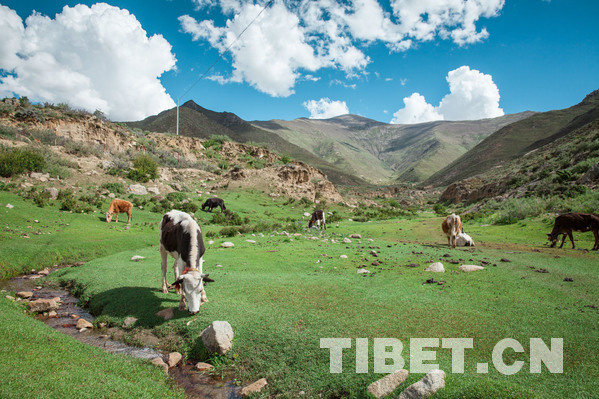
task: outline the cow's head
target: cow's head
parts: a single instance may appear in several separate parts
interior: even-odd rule
[[[309,225],[308,227],[310,228],[314,225],[315,219],[313,218],[309,221]]]
[[[106,215],[106,222],[109,223],[111,222],[112,216],[115,214],[111,212],[106,212],[105,217]]]
[[[547,234],[548,238],[548,239],[551,243],[550,247],[552,248],[555,247],[558,239],[558,234],[549,233]]]
[[[186,273],[181,275],[178,280],[174,282],[171,286],[172,287],[180,286],[182,290],[182,294],[185,299],[188,311],[193,315],[199,312],[202,300],[202,296],[204,289],[204,280],[209,281],[213,281],[208,278],[208,274],[202,274],[196,269],[191,269]]]

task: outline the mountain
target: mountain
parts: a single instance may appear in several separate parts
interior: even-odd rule
[[[599,90],[587,95],[583,101],[567,109],[538,113],[527,118],[503,127],[488,137],[462,156],[432,175],[425,183],[436,186],[444,186],[491,170],[523,156],[561,138],[566,137],[571,133],[599,118]]]
[[[442,121],[411,125],[397,125],[387,124],[356,115],[345,115],[323,120],[301,118],[290,121],[279,120],[247,122],[232,113],[210,111],[198,105],[191,100],[180,106],[180,124],[179,131],[181,135],[208,139],[211,135],[227,135],[234,141],[266,146],[270,149],[307,163],[325,172],[335,184],[350,185],[387,184],[422,181],[466,152],[492,133],[503,127],[534,114],[529,112],[476,121]],[[131,127],[158,132],[176,133],[176,109],[171,109],[141,121],[126,123]]]
[[[409,125],[386,124],[355,115],[346,115],[324,120],[307,119],[303,118],[290,121],[275,120],[266,122],[252,122],[253,125],[276,134],[288,141],[333,164],[362,178],[375,183],[416,182],[424,180],[466,152],[492,133],[505,126],[533,115],[532,111],[490,119],[471,121],[440,121]]]

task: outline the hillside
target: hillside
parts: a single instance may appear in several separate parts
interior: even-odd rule
[[[587,96],[582,102],[567,109],[539,113],[504,127],[488,137],[465,154],[431,176],[425,183],[436,186],[442,186],[477,175],[490,170],[511,160],[518,159],[526,154],[558,139],[567,136],[572,132],[599,118],[599,91],[595,91]]]
[[[208,110],[190,100],[180,107],[179,134],[184,136],[207,139],[214,135],[226,135],[236,142],[264,146],[282,155],[287,155],[293,158],[309,164],[323,171],[335,184],[350,185],[358,185],[365,184],[364,181],[351,174],[320,158],[300,147],[268,131],[254,126],[238,117],[234,113],[224,112],[220,113]],[[130,127],[153,132],[176,133],[176,107],[154,116],[149,117],[142,121],[125,123]]]
[[[407,182],[415,182],[422,181],[466,152],[486,137],[502,127],[532,115],[531,111],[497,118],[474,121],[441,121],[410,125],[401,125],[385,124],[355,115],[349,115],[323,120],[299,119],[292,121],[253,122],[253,124],[274,133],[324,159],[367,180],[378,183]]]

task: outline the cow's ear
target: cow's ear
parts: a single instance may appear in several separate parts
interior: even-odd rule
[[[202,278],[204,282],[213,282],[216,281],[208,277],[210,275],[208,274],[202,274]]]
[[[171,284],[170,288],[173,288],[174,287],[182,284],[184,280],[184,277],[181,277],[177,280],[172,284]]]

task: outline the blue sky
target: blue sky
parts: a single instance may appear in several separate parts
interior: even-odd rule
[[[578,103],[587,94],[599,88],[599,2],[595,0],[353,0],[274,0],[236,42],[232,40],[257,16],[267,2],[228,0],[129,0],[100,3],[85,1],[46,1],[0,0],[0,97],[17,94],[39,102],[65,103],[92,111],[99,108],[114,120],[138,120],[189,100],[211,110],[232,112],[247,120],[294,119],[300,117],[329,117],[348,112],[384,122],[413,123],[435,120],[479,119],[530,110],[541,111],[565,108]],[[204,79],[197,80],[217,60]],[[228,47],[221,60],[217,58]]]

